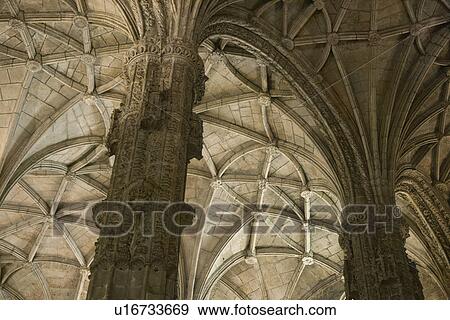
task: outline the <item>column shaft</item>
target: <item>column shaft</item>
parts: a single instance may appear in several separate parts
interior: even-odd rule
[[[415,267],[406,254],[405,241],[408,235],[408,228],[396,206],[362,205],[354,208],[355,212],[351,210],[344,212],[343,218],[344,230],[340,237],[340,243],[345,252],[344,267],[344,274],[347,299],[389,300],[394,299],[423,299],[422,287]]]
[[[201,123],[192,112],[193,103],[201,97],[203,80],[201,60],[190,46],[176,41],[163,44],[157,41],[148,41],[131,49],[128,56],[127,73],[129,85],[127,98],[120,110],[116,110],[113,116],[113,122],[108,138],[108,146],[115,159],[107,201],[131,202],[136,201],[169,202],[182,202],[184,197],[187,163],[192,157],[201,158]],[[96,254],[91,270],[91,279],[88,295],[88,299],[177,299],[177,280],[180,238],[168,232],[160,213],[151,213],[146,210],[144,214],[134,212],[130,227],[130,231],[114,238],[102,232],[96,246]],[[107,215],[104,220],[110,223],[116,218]]]

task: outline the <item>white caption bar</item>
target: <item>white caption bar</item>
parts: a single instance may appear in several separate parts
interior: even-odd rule
[[[447,313],[450,306],[449,301],[0,301],[0,313],[2,319],[20,319],[43,318],[47,320],[114,319],[210,319],[218,320],[223,319],[281,319],[285,320],[302,318],[307,319],[343,319],[347,320],[394,319],[394,318],[411,320],[416,319],[442,319]]]

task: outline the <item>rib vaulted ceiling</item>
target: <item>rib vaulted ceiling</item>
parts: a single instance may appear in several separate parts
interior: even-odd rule
[[[97,230],[83,210],[87,204],[105,199],[108,187],[112,162],[103,145],[113,109],[118,107],[126,92],[123,76],[123,56],[136,40],[139,29],[127,0],[0,0],[0,299],[82,299],[86,296],[89,266],[93,258]],[[215,35],[205,40],[200,48],[208,80],[203,101],[193,109],[204,121],[203,159],[189,164],[186,200],[206,206],[217,203],[237,204],[236,214],[208,222],[200,235],[186,236],[182,244],[181,293],[185,299],[345,299],[342,275],[343,253],[338,242],[340,211],[346,191],[339,181],[339,173],[324,142],[329,128],[315,116],[313,102],[295,91],[283,70],[258,55],[258,49],[231,36]],[[391,170],[398,172],[396,186],[398,203],[412,225],[407,244],[408,254],[418,265],[426,299],[449,298],[448,251],[430,240],[439,238],[408,188],[412,177],[434,192],[442,203],[442,219],[448,222],[448,205],[450,182],[450,118],[447,113],[450,93],[449,0],[301,0],[187,1],[174,4],[199,8],[213,22],[232,15],[247,21],[247,27],[261,30],[285,52],[305,66],[314,82],[321,84],[323,95],[344,114],[349,126],[359,134],[361,145],[371,166],[377,168],[377,154],[385,150],[382,141],[398,144],[398,152]],[[300,193],[308,188],[312,191],[311,244],[314,257],[313,265],[302,264],[305,246],[303,199]],[[266,212],[256,219],[245,219],[242,208],[248,204],[267,205]],[[393,141],[380,139],[386,131],[398,131]],[[401,95],[409,102],[397,113]]]

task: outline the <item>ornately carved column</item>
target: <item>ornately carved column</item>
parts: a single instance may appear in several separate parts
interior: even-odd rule
[[[343,217],[344,231],[340,238],[340,243],[345,252],[344,272],[346,287],[346,299],[353,299],[388,300],[395,299],[423,299],[422,289],[415,266],[409,259],[405,251],[405,241],[408,235],[408,228],[403,219],[400,212],[395,206],[374,205],[370,206],[363,205],[347,207],[344,211]]]
[[[194,157],[201,158],[202,140],[202,123],[192,112],[193,104],[200,99],[204,90],[203,66],[195,48],[185,42],[148,40],[132,48],[127,55],[126,73],[129,83],[127,99],[120,109],[115,111],[107,143],[112,154],[116,156],[107,201],[157,201],[180,202],[184,200],[185,183],[188,161]],[[135,214],[131,231],[117,238],[107,237],[103,231],[96,245],[96,255],[92,265],[88,299],[177,299],[177,280],[180,238],[165,231],[159,214],[147,214]],[[109,215],[105,221],[112,224],[114,217]],[[147,233],[151,232],[151,236],[143,236],[143,227]]]

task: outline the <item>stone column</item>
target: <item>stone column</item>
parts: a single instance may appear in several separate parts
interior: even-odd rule
[[[129,84],[127,97],[119,110],[115,110],[109,135],[107,141],[108,147],[115,160],[107,201],[153,201],[182,202],[184,198],[186,174],[188,161],[195,157],[200,159],[202,147],[202,123],[192,112],[193,104],[202,98],[204,90],[203,64],[194,47],[180,41],[146,39],[128,51],[125,73]],[[108,237],[102,231],[96,246],[96,252],[91,271],[88,299],[177,299],[177,280],[180,238],[166,231],[160,215],[146,212],[144,215],[136,213],[130,225],[132,231],[115,238]],[[114,217],[105,215],[104,221],[110,223],[114,222]],[[151,233],[151,237],[143,235],[143,230]]]
[[[362,205],[360,206],[349,206],[344,209],[343,220],[343,232],[339,239],[345,255],[344,264],[344,271],[346,295],[347,299],[361,300],[423,299],[422,287],[415,266],[409,259],[405,250],[405,241],[408,235],[408,227],[401,216],[401,212],[393,205]]]

